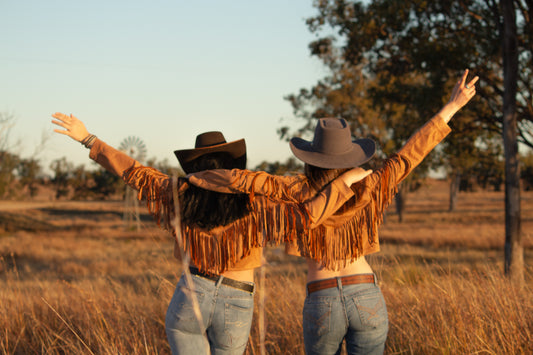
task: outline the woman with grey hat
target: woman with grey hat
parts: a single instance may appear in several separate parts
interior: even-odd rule
[[[138,197],[146,199],[148,209],[158,223],[175,235],[175,256],[190,258],[190,267],[183,274],[179,281],[167,311],[165,326],[172,354],[241,354],[245,351],[250,331],[253,313],[254,271],[262,262],[263,235],[256,231],[261,230],[280,235],[280,227],[285,232],[300,233],[314,227],[333,213],[353,194],[348,186],[368,173],[361,170],[355,170],[343,176],[305,204],[292,201],[266,206],[266,200],[258,195],[252,199],[246,194],[226,194],[202,189],[188,183],[187,177],[175,179],[152,168],[143,166],[132,158],[108,145],[87,131],[83,122],[71,115],[55,112],[53,123],[63,128],[54,131],[68,136],[90,149],[90,157],[106,169],[120,177],[130,186],[139,191]],[[184,171],[189,174],[208,169],[244,169],[246,164],[246,147],[243,139],[227,143],[221,132],[205,132],[197,136],[195,148],[174,151]],[[270,223],[281,220],[285,223]]]
[[[365,256],[379,251],[378,227],[382,221],[384,210],[391,202],[399,184],[451,130],[447,123],[475,94],[476,77],[467,83],[467,69],[455,86],[448,102],[439,112],[414,134],[400,150],[385,160],[382,167],[351,186],[354,196],[347,201],[342,208],[316,228],[286,239],[288,252],[306,257],[308,261],[307,294],[303,311],[303,325],[305,350],[307,354],[339,354],[344,339],[348,354],[383,354],[388,331],[388,316],[385,302],[374,273]],[[326,118],[318,120],[313,141],[308,141],[298,138],[291,139],[291,148],[295,156],[305,162],[305,174],[291,177],[272,176],[263,172],[231,171],[209,171],[196,174],[188,180],[195,185],[222,192],[249,193],[262,193],[270,197],[272,201],[291,200],[304,201],[348,169],[357,167],[371,159],[375,151],[375,143],[367,138],[352,141],[350,129],[344,119]]]

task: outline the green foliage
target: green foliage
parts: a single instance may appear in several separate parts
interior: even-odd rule
[[[72,200],[85,200],[91,196],[91,173],[87,171],[83,165],[79,165],[70,172],[69,184],[73,191]]]
[[[383,157],[400,148],[412,133],[438,110],[446,102],[457,79],[465,68],[471,68],[472,73],[480,76],[476,98],[458,113],[452,123],[454,131],[417,170],[420,174],[430,167],[447,166],[450,173],[463,175],[483,170],[483,175],[492,174],[498,181],[500,172],[484,163],[490,155],[495,162],[494,151],[487,148],[497,146],[502,128],[502,95],[503,91],[501,35],[502,17],[498,2],[489,0],[433,1],[411,0],[341,1],[322,0],[314,3],[319,13],[307,20],[308,27],[318,38],[309,45],[311,54],[320,59],[329,70],[329,74],[310,89],[301,89],[299,93],[287,96],[293,107],[295,115],[305,120],[305,124],[296,131],[297,136],[312,132],[314,119],[326,116],[342,117],[351,122],[354,134],[371,137],[378,141]],[[516,1],[519,22],[520,69],[518,111],[520,135],[522,143],[533,146],[533,107],[530,102],[533,93],[531,25],[530,18],[533,7],[532,2]],[[281,127],[278,132],[283,139],[291,134],[287,127]]]
[[[16,154],[11,153],[12,149],[10,145],[10,131],[14,124],[14,116],[10,114],[0,112],[0,198],[10,197],[14,194],[13,184],[15,180],[15,170],[21,158]]]
[[[26,159],[22,159],[17,166],[17,173],[19,180],[19,185],[23,188],[27,188],[30,196],[32,198],[36,196],[38,192],[38,176],[42,169],[37,159],[33,158]]]
[[[90,190],[95,197],[101,199],[105,199],[118,193],[124,191],[124,183],[121,178],[113,174],[102,168],[99,168],[93,172],[90,176],[94,184]]]
[[[72,163],[69,163],[66,159],[66,157],[62,157],[62,158],[54,160],[50,165],[50,169],[53,171],[54,175],[51,180],[55,188],[55,198],[58,199],[62,197],[66,197],[69,192],[69,185],[72,169],[73,171]]]
[[[50,167],[54,173],[52,181],[56,191],[56,199],[69,197],[74,200],[98,199],[103,200],[122,192],[124,184],[120,177],[116,176],[104,169],[100,167],[93,171],[89,171],[82,165],[75,167],[63,157],[52,162]]]
[[[0,198],[12,197],[14,193],[15,173],[17,167],[20,161],[20,157],[19,156],[6,151],[0,151]]]
[[[264,161],[257,165],[254,170],[259,171],[264,171],[270,174],[277,175],[283,175],[302,171],[303,167],[302,163],[293,157],[289,157],[285,163],[275,162],[271,163]]]

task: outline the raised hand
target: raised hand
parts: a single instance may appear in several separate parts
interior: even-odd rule
[[[65,129],[54,129],[54,133],[55,132],[66,135],[79,142],[81,142],[90,135],[82,121],[77,118],[71,114],[67,115],[58,112],[51,115],[56,119],[51,121],[52,123],[62,127]]]
[[[466,69],[462,77],[457,83],[452,91],[452,93],[449,102],[458,105],[460,109],[476,94],[476,89],[475,85],[479,78],[478,75],[472,79],[467,83],[466,82],[469,70]]]
[[[469,102],[476,94],[476,89],[475,85],[479,78],[480,77],[476,76],[467,83],[466,81],[469,71],[470,70],[466,69],[462,76],[456,84],[452,91],[450,98],[447,104],[441,109],[439,113],[448,124],[453,115]]]

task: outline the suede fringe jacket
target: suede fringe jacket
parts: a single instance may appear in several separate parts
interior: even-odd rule
[[[397,153],[385,160],[383,166],[359,182],[351,186],[354,195],[333,215],[316,228],[300,232],[296,235],[288,231],[285,241],[297,245],[301,255],[310,258],[331,270],[339,270],[359,257],[379,251],[378,227],[382,222],[385,209],[391,202],[398,189],[398,185],[451,130],[442,117],[437,115],[417,131]],[[203,188],[225,193],[248,193],[253,198],[254,194],[260,194],[268,197],[271,203],[286,202],[304,202],[314,194],[305,175],[287,176],[275,176],[262,172],[255,172],[244,170],[212,170],[189,175],[189,183]],[[267,234],[266,239],[278,242],[283,236]]]
[[[155,169],[143,166],[137,161],[118,150],[97,139],[90,150],[90,158],[112,173],[120,177],[130,186],[138,191],[138,199],[144,199],[150,212],[158,224],[169,231],[174,235],[189,255],[192,263],[201,271],[212,274],[219,274],[228,270],[239,270],[255,268],[261,265],[261,255],[260,250],[267,242],[279,244],[295,238],[299,234],[315,227],[327,219],[353,195],[353,191],[340,180],[334,181],[323,190],[301,203],[297,201],[275,201],[263,196],[259,192],[251,197],[251,212],[246,216],[227,225],[206,230],[194,225],[180,224],[180,219],[176,212],[179,208],[179,197],[190,186],[186,178],[173,178]]]

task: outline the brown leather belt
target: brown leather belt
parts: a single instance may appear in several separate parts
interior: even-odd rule
[[[373,274],[359,274],[341,277],[340,278],[342,286],[347,285],[367,283],[374,283],[375,279]],[[338,286],[337,278],[331,278],[322,280],[310,282],[307,285],[308,294],[321,290]]]
[[[254,289],[254,285],[229,278],[223,277],[221,284],[251,293],[253,293]],[[195,267],[189,267],[189,270],[192,275],[195,275],[215,282],[216,284],[222,276],[215,275],[211,275],[204,273],[200,271]]]

